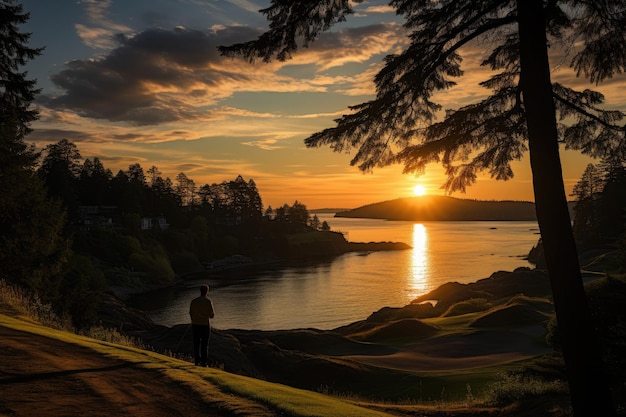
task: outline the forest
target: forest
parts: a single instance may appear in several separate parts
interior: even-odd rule
[[[115,173],[106,168],[98,157],[83,159],[76,144],[64,139],[44,147],[35,173],[43,185],[50,200],[60,205],[62,211],[60,233],[67,245],[62,268],[56,273],[37,280],[27,277],[23,282],[54,304],[59,313],[70,315],[76,327],[88,326],[97,321],[96,313],[99,295],[111,287],[149,288],[170,283],[186,274],[206,270],[216,261],[236,257],[265,262],[295,255],[288,248],[285,236],[289,234],[331,230],[328,224],[309,214],[306,206],[296,200],[292,205],[285,204],[275,209],[264,208],[254,180],[245,180],[241,175],[233,180],[199,186],[182,171],[174,180],[163,176],[157,167],[153,166],[146,170],[137,163]]]

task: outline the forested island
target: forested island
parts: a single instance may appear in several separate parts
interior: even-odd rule
[[[336,213],[336,217],[361,218],[381,219],[403,221],[537,221],[534,203],[521,201],[484,201],[456,198],[445,196],[429,196],[402,198],[366,205],[351,210]]]

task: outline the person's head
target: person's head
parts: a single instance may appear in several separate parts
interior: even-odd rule
[[[204,284],[200,286],[200,290],[201,296],[205,296],[207,295],[209,290],[209,286],[205,284]]]

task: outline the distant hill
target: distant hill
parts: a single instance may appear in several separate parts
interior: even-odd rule
[[[312,214],[329,214],[341,212],[350,210],[350,208],[322,208],[318,209],[313,209],[307,211]]]
[[[423,196],[417,197],[401,198],[367,205],[351,210],[336,213],[336,217],[361,218],[412,221],[536,221],[535,205],[531,202],[517,201],[485,201],[455,198],[444,196]]]

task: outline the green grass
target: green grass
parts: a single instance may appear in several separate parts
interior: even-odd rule
[[[380,377],[387,381],[383,389],[369,387],[358,380],[353,381],[356,394],[333,391],[332,387],[316,392],[299,389],[230,373],[217,369],[196,367],[185,361],[142,349],[141,341],[132,340],[111,329],[94,328],[79,335],[68,325],[68,320],[56,317],[50,308],[25,291],[0,280],[0,325],[86,347],[102,354],[157,371],[174,384],[182,384],[197,393],[209,403],[217,403],[231,415],[256,415],[254,411],[263,408],[284,416],[390,416],[381,410],[413,415],[430,415],[428,410],[433,407],[451,411],[463,406],[465,411],[476,410],[479,415],[481,407],[501,407],[512,402],[527,401],[535,397],[547,398],[562,391],[563,386],[556,382],[532,380],[537,389],[528,390],[526,376],[517,372],[535,359],[486,367],[445,371],[400,372],[380,369]],[[469,325],[485,312],[477,311],[453,316],[428,318],[421,321],[439,328],[433,338],[449,335],[466,335],[477,331]]]
[[[0,326],[55,339],[89,348],[99,353],[147,368],[157,370],[174,382],[183,384],[213,402],[220,401],[228,404],[229,408],[236,409],[250,408],[250,401],[262,404],[285,415],[297,417],[332,416],[340,417],[344,416],[375,417],[389,416],[389,414],[361,407],[350,401],[252,378],[228,373],[217,369],[195,367],[188,362],[138,348],[102,341],[60,330],[54,329],[0,314]]]

